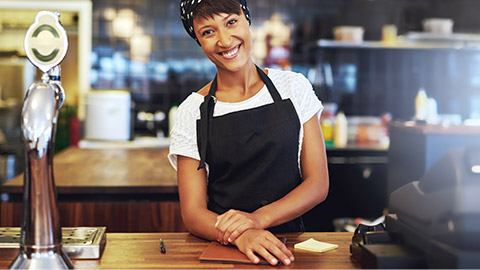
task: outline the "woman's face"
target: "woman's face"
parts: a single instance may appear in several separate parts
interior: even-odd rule
[[[240,15],[223,13],[219,14],[207,19],[201,18],[194,20],[194,29],[198,40],[206,56],[216,65],[217,69],[223,69],[231,71],[237,71],[245,66],[250,59],[251,39],[251,34],[249,24],[242,11]]]

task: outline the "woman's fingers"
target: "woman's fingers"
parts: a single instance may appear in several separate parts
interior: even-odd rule
[[[273,242],[274,242],[276,248],[278,248],[278,250],[279,254],[283,254],[286,256],[281,258],[280,258],[284,263],[288,261],[289,262],[290,262],[294,261],[294,257],[292,252],[286,247],[286,245],[281,242],[277,237],[273,236],[274,238]]]
[[[292,262],[293,255],[279,239],[272,235],[273,236],[269,237],[268,241],[265,241],[265,249],[271,254],[282,262],[286,265],[288,265]],[[271,263],[276,261],[269,261]]]
[[[244,232],[249,229],[257,228],[256,222],[253,215],[248,213],[236,210],[230,210],[225,213],[217,217],[217,222],[215,226],[218,231],[217,236],[217,241],[223,244],[227,244],[233,242],[240,235]]]
[[[230,210],[223,214],[218,216],[217,219],[215,226],[217,230],[217,241],[221,243],[226,245],[228,242],[226,238],[225,240],[225,232],[233,222],[232,219],[233,216]]]
[[[234,223],[229,226],[228,227],[224,233],[223,238],[224,242],[229,243],[233,242],[232,241],[231,237],[232,233],[236,232],[242,225],[242,223]]]
[[[264,247],[261,247],[254,251],[258,254],[263,257],[266,261],[272,265],[276,265],[278,264],[278,260],[270,253],[272,251],[270,250],[266,251],[268,250]]]
[[[217,240],[221,243],[226,245],[230,242],[228,240],[231,234],[231,233],[237,229],[237,227],[241,225],[240,217],[229,211],[220,218],[218,223],[216,224],[217,232]]]
[[[227,238],[228,242],[233,243],[240,235],[246,231],[246,230],[251,229],[251,228],[252,227],[247,224],[243,224],[237,227],[229,234]]]
[[[276,265],[280,262],[279,261],[286,265],[290,265],[291,263],[291,259],[289,255],[287,253],[278,246],[277,247],[277,243],[273,243],[267,240],[268,241],[265,241],[260,245],[258,247],[254,248],[254,251],[261,256],[269,263],[272,265]],[[283,245],[280,241],[279,244]]]
[[[237,215],[236,210],[230,210],[219,216],[217,217],[217,221],[215,225],[216,228],[222,231],[225,231],[229,224],[230,225],[233,221],[234,223],[233,219],[238,218]]]
[[[247,250],[245,253],[245,254],[253,263],[258,264],[260,261],[259,257],[256,256],[252,250]]]
[[[237,247],[253,262],[258,263],[256,259],[258,255],[264,258],[269,264],[273,265],[277,265],[279,261],[286,265],[290,265],[294,259],[293,255],[279,239],[269,232],[264,230],[247,230],[244,234],[240,235],[236,242]]]
[[[230,217],[230,215],[231,217],[230,212],[232,210],[228,211],[221,215],[217,216],[217,220],[215,226],[218,229],[220,225],[226,222]]]

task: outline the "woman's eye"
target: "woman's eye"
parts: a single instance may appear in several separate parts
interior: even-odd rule
[[[231,25],[237,22],[237,20],[235,19],[233,19],[227,22],[229,23],[226,24]]]
[[[210,34],[214,31],[210,30],[207,30],[203,32],[202,35],[203,36],[205,36]]]

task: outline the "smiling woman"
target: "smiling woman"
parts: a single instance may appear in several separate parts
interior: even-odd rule
[[[198,40],[205,54],[216,66],[218,70],[224,70],[237,71],[242,69],[245,65],[252,64],[252,60],[250,53],[252,45],[250,29],[246,18],[242,15],[221,13],[210,18],[199,17],[194,20],[194,30]]]
[[[179,196],[183,221],[189,231],[204,238],[237,246],[253,263],[259,263],[259,255],[274,266],[280,262],[288,265],[296,258],[272,233],[305,231],[301,215],[325,199],[329,187],[324,143],[318,120],[323,107],[314,93],[311,85],[304,76],[293,72],[259,68],[251,58],[252,38],[249,25],[250,19],[246,1],[232,0],[195,0],[180,2],[181,17],[187,33],[198,43],[209,60],[216,66],[217,74],[214,79],[197,92],[193,93],[179,106],[175,125],[172,131],[169,158],[177,173]]]

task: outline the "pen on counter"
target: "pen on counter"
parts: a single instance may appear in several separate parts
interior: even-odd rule
[[[162,253],[166,253],[165,245],[164,244],[163,239],[160,239],[160,249]]]

